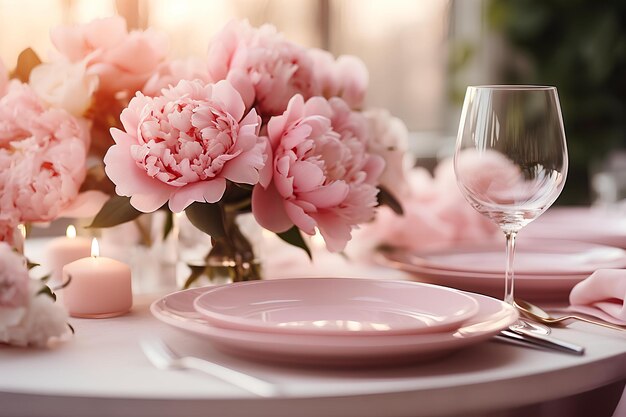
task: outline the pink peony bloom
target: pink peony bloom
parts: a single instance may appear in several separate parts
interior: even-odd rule
[[[275,232],[284,232],[294,225],[309,235],[313,235],[318,227],[330,251],[341,251],[351,237],[351,231],[357,224],[371,220],[374,216],[378,190],[375,185],[384,167],[383,159],[366,153],[365,121],[360,114],[352,112],[342,100],[336,98],[329,101],[320,97],[311,98],[306,103],[300,94],[291,99],[285,114],[270,119],[268,131],[273,153],[273,164],[267,164],[264,171],[270,171],[272,182],[267,186],[253,188],[252,209],[258,222],[264,227]]]
[[[165,35],[151,29],[144,31],[134,31],[128,32],[125,20],[117,15],[110,18],[98,19],[86,24],[78,26],[62,26],[51,30],[51,38],[52,42],[61,55],[73,62],[85,62],[87,69],[87,74],[95,74],[100,78],[99,91],[107,94],[111,94],[121,91],[128,91],[132,93],[141,89],[144,84],[166,57],[168,46],[168,41]]]
[[[368,123],[370,139],[368,142],[368,152],[382,157],[385,161],[385,169],[382,174],[380,180],[380,185],[386,188],[394,197],[399,198],[405,195],[409,192],[409,186],[407,181],[406,174],[412,162],[407,154],[408,142],[408,130],[404,123],[399,119],[392,116],[386,109],[370,109],[363,113]]]
[[[122,113],[121,118],[125,130],[111,129],[116,144],[109,149],[104,159],[108,176],[116,185],[116,192],[120,195],[131,197],[131,204],[140,211],[153,212],[168,201],[171,211],[180,212],[194,202],[218,202],[226,189],[226,179],[236,183],[256,184],[259,180],[259,170],[265,165],[267,139],[258,136],[261,121],[254,110],[245,115],[245,105],[240,95],[227,80],[205,86],[197,81],[181,81],[177,86],[164,91],[162,96],[151,98],[138,93]]]
[[[19,222],[18,214],[16,210],[10,210],[12,211],[5,210],[4,212],[0,212],[0,242],[4,242],[11,246],[16,251],[19,253],[24,253],[24,238],[18,228]]]
[[[493,222],[473,209],[465,200],[458,189],[455,178],[452,160],[448,158],[437,166],[434,177],[423,168],[415,168],[408,173],[409,192],[399,198],[404,210],[404,216],[398,216],[386,207],[381,207],[375,221],[365,226],[359,235],[361,243],[366,242],[361,250],[369,251],[382,244],[416,250],[450,247],[460,243],[475,242],[501,238],[498,228]]]
[[[0,58],[0,97],[1,97],[5,94],[8,84],[9,80],[9,76],[8,71],[4,65],[3,61]]]
[[[339,56],[336,61],[331,53],[318,49],[310,49],[309,54],[313,61],[315,70],[313,74],[315,80],[314,84],[318,89],[318,93],[327,98],[336,97],[341,97],[352,109],[359,109],[363,107],[365,97],[369,82],[369,73],[363,61],[356,57],[348,55]]]
[[[162,89],[169,88],[177,85],[180,80],[199,80],[206,84],[211,81],[208,71],[208,65],[206,61],[193,57],[183,60],[173,60],[162,63],[154,74],[148,80],[142,89],[142,93],[148,96],[155,96],[160,95]]]
[[[86,155],[88,144],[87,132],[78,120],[63,110],[47,108],[28,85],[13,81],[9,86],[7,94],[0,99],[0,212],[12,216],[20,222],[43,222],[55,219],[63,209],[75,200],[86,173]]]
[[[239,84],[236,80],[247,78],[254,88],[256,108],[263,117],[281,114],[286,109],[289,99],[298,93],[308,98],[316,94],[318,90],[314,83],[313,70],[313,62],[305,49],[289,42],[271,25],[264,25],[259,28],[252,28],[247,21],[231,21],[213,39],[209,46],[208,57],[210,75],[215,80],[229,79],[240,90]]]

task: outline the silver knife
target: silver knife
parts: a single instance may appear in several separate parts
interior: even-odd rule
[[[550,336],[534,333],[521,328],[512,327],[508,329],[501,331],[497,338],[516,342],[516,344],[525,345],[532,347],[539,347],[576,355],[583,355],[585,351],[585,347]]]

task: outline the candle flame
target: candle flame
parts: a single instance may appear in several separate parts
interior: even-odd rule
[[[94,257],[98,257],[99,255],[99,246],[96,238],[94,238],[92,239],[91,250],[91,256]]]
[[[66,236],[69,238],[75,238],[76,236],[77,235],[75,226],[71,225],[69,225],[66,230]]]

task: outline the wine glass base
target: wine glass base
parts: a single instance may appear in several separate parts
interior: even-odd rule
[[[518,321],[509,327],[513,329],[519,328],[538,334],[546,335],[550,334],[551,330],[550,328],[542,324],[537,323],[522,319],[518,319]]]

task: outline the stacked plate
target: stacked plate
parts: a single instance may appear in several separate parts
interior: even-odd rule
[[[160,320],[177,328],[206,338],[216,347],[227,352],[256,359],[290,363],[341,366],[365,365],[370,366],[430,359],[488,339],[517,320],[517,313],[511,306],[492,298],[439,286],[414,282],[340,278],[299,278],[249,282],[187,290],[168,295],[153,303],[150,310]]]
[[[536,239],[519,239],[517,247],[514,267],[515,273],[515,292],[518,297],[536,300],[566,300],[572,287],[598,269],[605,268],[626,268],[626,251],[620,248],[589,243],[566,240]],[[504,291],[504,266],[505,262],[504,243],[492,242],[481,244],[463,245],[450,248],[426,251],[409,251],[401,249],[391,249],[380,254],[379,259],[381,263],[413,273],[418,279],[470,291],[474,291],[502,298]]]
[[[553,238],[557,236],[562,239],[581,241],[594,243],[622,248],[626,248],[626,213],[623,208],[581,207],[560,207],[551,209],[536,220],[524,228],[523,235],[534,238]]]

